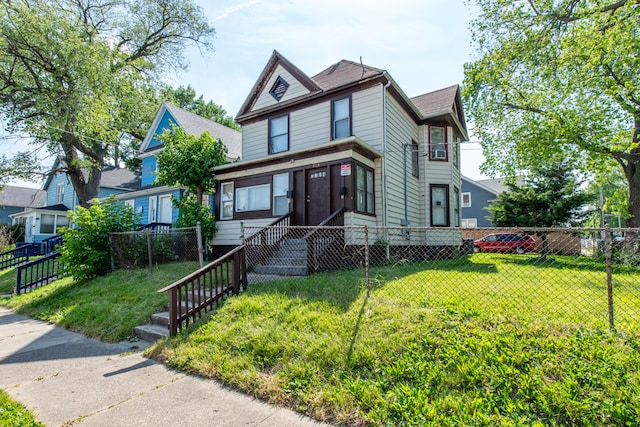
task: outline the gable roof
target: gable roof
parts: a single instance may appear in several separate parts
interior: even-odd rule
[[[415,97],[410,99],[393,79],[386,70],[343,59],[310,78],[291,63],[278,52],[274,50],[272,56],[260,75],[256,83],[246,99],[236,117],[237,122],[242,124],[255,119],[263,114],[290,107],[303,102],[310,102],[314,99],[321,98],[356,85],[390,84],[390,91],[414,118],[418,122],[423,122],[428,119],[442,119],[455,126],[466,136],[466,127],[458,84],[452,86]],[[253,109],[260,95],[264,92],[278,65],[282,66],[308,89],[307,93],[301,94],[295,98],[276,104]]]
[[[486,179],[480,180],[474,180],[468,177],[462,176],[462,180],[467,182],[480,188],[497,196],[501,193],[507,190],[507,188],[505,184],[506,180],[505,178]]]
[[[164,113],[168,111],[178,125],[188,134],[199,136],[206,130],[215,138],[219,138],[228,149],[227,156],[228,160],[235,160],[241,157],[241,148],[242,140],[241,133],[233,129],[178,107],[167,102],[163,101],[149,131],[142,142],[140,149],[140,153],[144,152],[148,148],[151,141],[158,131],[159,124],[163,117]]]
[[[46,203],[46,193],[44,190],[25,187],[7,185],[0,189],[0,206],[10,206],[26,208],[35,208],[44,206]]]

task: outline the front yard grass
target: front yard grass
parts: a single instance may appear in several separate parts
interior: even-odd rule
[[[151,276],[147,269],[133,270],[120,270],[109,275],[84,282],[74,282],[71,277],[64,278],[30,292],[9,298],[0,299],[0,304],[26,316],[54,323],[87,336],[109,342],[116,342],[132,338],[134,327],[148,322],[152,314],[168,306],[167,294],[159,294],[155,292],[198,269],[198,262],[175,263],[156,266]]]
[[[44,427],[44,425],[36,421],[32,413],[29,411],[22,405],[12,400],[6,392],[0,389],[0,425],[4,427]]]
[[[535,263],[533,257],[477,253],[466,260],[444,260],[374,268],[371,292],[362,284],[363,270],[318,274],[307,278],[252,284],[244,295],[228,299],[207,321],[153,347],[149,354],[176,368],[214,378],[277,404],[287,405],[316,418],[346,425],[395,426],[399,425],[434,426],[483,425],[489,426],[552,425],[582,426],[603,425],[636,425],[640,415],[640,344],[636,328],[617,335],[607,330],[606,282],[601,281],[604,269],[588,260],[574,260],[574,267],[559,256],[552,265]],[[635,296],[635,307],[621,308],[620,317],[637,320],[639,286],[636,272],[615,275],[617,291]],[[511,275],[511,284],[503,284],[498,275]]]

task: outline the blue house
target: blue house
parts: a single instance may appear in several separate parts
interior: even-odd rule
[[[499,194],[505,190],[504,183],[504,179],[500,178],[499,179],[473,180],[462,175],[461,198],[461,226],[464,228],[489,227],[494,227],[494,225],[488,218],[489,212],[486,208],[496,199]]]
[[[51,170],[56,172],[49,175],[41,190],[39,202],[25,207],[21,210],[10,215],[13,224],[23,224],[25,228],[25,242],[34,243],[40,243],[45,239],[58,234],[60,228],[69,226],[68,211],[73,210],[79,205],[78,197],[70,181],[64,171],[65,167],[63,159],[57,158]],[[107,197],[112,194],[120,194],[132,191],[140,187],[140,173],[107,165],[103,170],[99,194],[99,198]]]
[[[220,139],[228,149],[227,158],[229,162],[239,160],[241,153],[241,133],[235,130],[165,102],[163,101],[148,133],[141,145],[138,156],[142,160],[141,187],[137,191],[124,194],[116,195],[117,199],[132,207],[139,216],[142,224],[161,223],[173,223],[177,219],[178,211],[172,204],[171,197],[180,198],[186,189],[179,187],[171,187],[156,184],[156,175],[157,167],[156,156],[163,149],[164,145],[158,138],[165,130],[170,130],[173,124],[182,128],[186,133],[198,136],[207,130],[213,137]],[[207,204],[213,208],[213,198],[206,194],[203,203]]]

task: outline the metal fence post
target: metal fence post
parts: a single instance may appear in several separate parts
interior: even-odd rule
[[[148,260],[149,274],[151,275],[153,272],[153,265],[151,241],[151,234],[149,230],[147,230],[147,244]]]
[[[605,248],[606,271],[607,285],[608,307],[609,327],[613,332],[615,328],[614,321],[613,290],[612,279],[612,237],[611,230],[607,227],[605,231],[605,242],[604,240]]]
[[[369,246],[369,242],[368,229],[367,225],[364,226],[365,246],[365,269],[366,283],[367,291],[370,291],[370,269]]]
[[[204,266],[203,255],[204,250],[203,249],[202,239],[201,226],[199,220],[196,224],[197,246],[198,244],[198,256],[200,269]]]

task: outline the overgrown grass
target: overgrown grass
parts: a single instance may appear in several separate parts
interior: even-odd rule
[[[134,327],[149,321],[151,314],[166,307],[168,303],[167,294],[157,294],[157,290],[194,271],[198,266],[197,261],[188,263],[176,263],[157,266],[150,276],[147,270],[121,270],[104,277],[100,277],[86,282],[74,282],[72,278],[64,278],[25,294],[8,298],[0,299],[0,304],[13,309],[18,313],[57,324],[71,330],[79,332],[87,336],[110,342],[121,341],[132,337]]]
[[[16,283],[16,273],[15,268],[10,268],[8,269],[0,270],[0,294],[10,294],[14,292]]]
[[[640,414],[640,344],[637,334],[617,335],[606,330],[606,297],[603,321],[598,314],[577,317],[575,291],[589,308],[607,286],[599,279],[603,267],[582,259],[576,268],[558,258],[554,264],[535,264],[526,257],[479,253],[466,260],[427,262],[375,268],[371,291],[366,291],[360,271],[320,274],[305,278],[252,285],[244,295],[228,299],[208,321],[154,347],[149,354],[177,368],[220,380],[252,394],[295,409],[319,419],[353,426],[442,425],[518,426],[523,425],[637,425]],[[636,278],[617,274],[619,292],[638,285]],[[505,272],[517,278],[517,286],[508,286],[492,279]],[[540,279],[554,277],[552,296],[540,291]],[[573,304],[559,312],[560,304]],[[556,304],[543,304],[551,298]]]
[[[0,425],[4,427],[44,427],[44,425],[34,420],[34,415],[20,404],[11,399],[7,393],[0,389]]]

